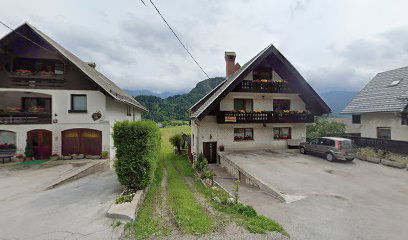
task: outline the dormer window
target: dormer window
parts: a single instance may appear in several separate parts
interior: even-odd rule
[[[395,80],[391,82],[388,86],[390,87],[398,85],[401,81],[403,79],[397,79],[399,80]]]

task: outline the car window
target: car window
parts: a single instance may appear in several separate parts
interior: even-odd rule
[[[321,138],[319,138],[318,141],[318,143],[316,144],[321,145],[325,145],[325,139]]]
[[[342,142],[342,148],[344,148],[348,149],[353,147],[352,144],[353,143],[349,140],[345,140],[343,141]]]
[[[318,143],[318,139],[314,139],[309,142],[312,144],[317,144]]]

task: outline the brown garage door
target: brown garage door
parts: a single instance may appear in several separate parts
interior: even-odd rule
[[[62,155],[80,154],[95,155],[100,155],[102,150],[102,132],[97,130],[89,129],[69,129],[71,130],[66,130],[62,132]]]

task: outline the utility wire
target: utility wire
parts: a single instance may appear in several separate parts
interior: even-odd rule
[[[18,35],[22,37],[32,43],[45,50],[54,54],[56,53],[50,50],[51,49],[46,48],[43,46],[39,44],[27,37],[22,34],[21,34],[17,31],[9,26],[7,24],[0,20],[0,24],[4,26],[13,32],[14,32]]]
[[[152,0],[150,0],[151,4],[152,4],[156,11],[160,16],[170,30],[177,39],[182,46],[186,51],[195,63],[207,77],[208,78],[210,78],[208,74],[207,74],[203,68],[198,62],[196,59],[187,48],[176,33],[161,13],[159,9],[156,6]],[[144,5],[146,4],[141,0]]]

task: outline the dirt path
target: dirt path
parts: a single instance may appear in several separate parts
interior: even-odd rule
[[[163,170],[163,178],[161,184],[161,203],[159,203],[160,208],[159,206],[158,208],[159,212],[158,213],[162,218],[166,228],[170,231],[173,236],[179,236],[183,235],[178,225],[174,215],[171,211],[169,206],[168,197],[168,177],[167,168],[166,166]]]

